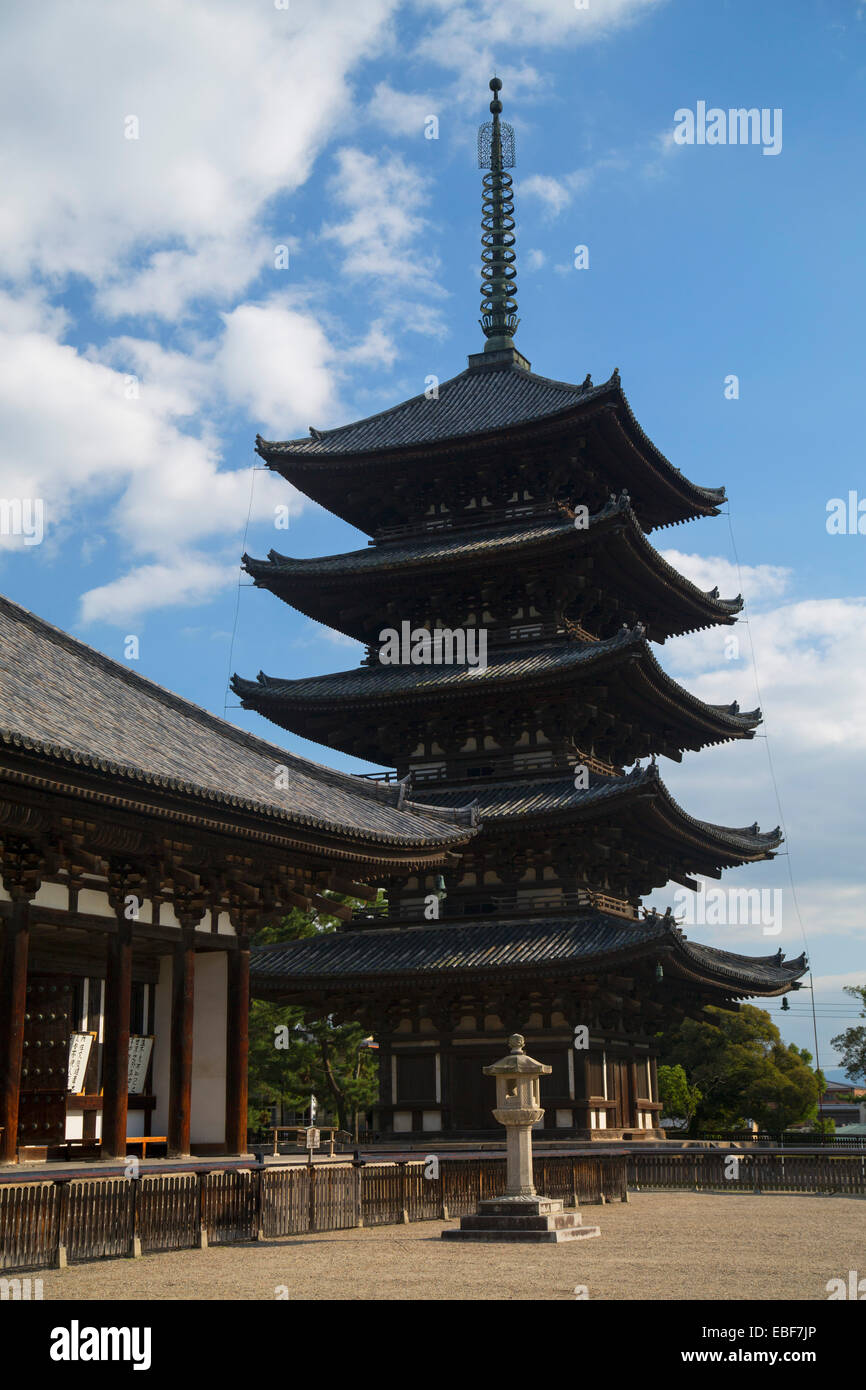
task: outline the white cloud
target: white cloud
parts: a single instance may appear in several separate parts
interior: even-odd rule
[[[471,4],[453,0],[423,0],[423,10],[431,17],[428,31],[417,46],[416,55],[458,72],[463,91],[477,91],[478,74],[496,69],[513,94],[518,90],[515,79],[520,73],[501,61],[503,56],[535,47],[559,47],[584,43],[607,37],[616,30],[632,23],[661,4],[665,0],[592,0],[586,9],[577,9],[571,0],[522,0],[518,3],[503,4],[501,0],[472,0]],[[537,76],[530,70],[528,77],[532,81]]]
[[[420,210],[430,202],[430,182],[398,155],[377,158],[357,148],[344,147],[337,152],[337,172],[329,185],[333,199],[348,212],[347,221],[325,225],[323,235],[343,248],[342,271],[352,277],[369,277],[384,284],[417,285],[428,290],[435,287],[431,272],[437,263],[427,255],[422,259],[416,252],[416,242],[428,225]]]
[[[261,305],[243,304],[224,316],[225,331],[215,356],[215,369],[230,398],[274,436],[282,439],[328,415],[334,406],[335,385],[332,370],[336,354],[319,322],[310,314],[273,302]]]
[[[238,292],[257,272],[264,249],[254,223],[274,193],[296,189],[307,179],[314,159],[347,113],[353,96],[346,77],[360,58],[382,47],[397,0],[316,0],[315,4],[240,6],[232,0],[150,0],[146,10],[95,0],[84,7],[48,2],[11,10],[5,17],[0,69],[0,114],[6,134],[1,171],[5,193],[0,214],[1,270],[11,276],[81,274],[100,287],[106,312],[176,313],[182,299]],[[125,139],[129,115],[139,121],[139,139]]]
[[[193,553],[179,557],[172,563],[150,564],[137,567],[122,577],[84,593],[81,602],[81,616],[84,623],[100,621],[128,628],[151,609],[173,606],[185,606],[208,601],[220,590],[238,581],[238,563],[221,563],[205,556]]]
[[[424,137],[425,122],[430,115],[437,115],[440,103],[432,97],[421,94],[397,91],[386,81],[378,83],[367,108],[368,117],[393,135]]]
[[[549,215],[556,216],[570,204],[575,194],[589,187],[594,172],[590,170],[581,170],[557,179],[549,175],[535,174],[521,180],[516,190],[516,195],[521,200],[526,197],[539,200]]]
[[[718,587],[722,598],[732,598],[742,591],[747,602],[752,603],[780,596],[786,592],[790,583],[791,569],[771,565],[743,566],[739,568],[729,560],[716,556],[706,557],[698,554],[681,552],[675,549],[668,549],[660,552],[665,560],[699,588],[706,592]]]
[[[525,258],[528,271],[536,271],[541,269],[546,263],[547,258],[545,253],[538,249],[529,249]]]

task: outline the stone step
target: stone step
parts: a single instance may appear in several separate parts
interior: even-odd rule
[[[521,1197],[519,1198],[498,1198],[484,1199],[478,1203],[477,1214],[496,1216],[539,1216],[556,1214],[564,1210],[563,1200],[540,1197]]]
[[[443,1239],[453,1241],[538,1243],[561,1243],[565,1241],[595,1237],[600,1235],[600,1228],[581,1225],[564,1229],[546,1230],[522,1230],[518,1229],[498,1230],[479,1230],[455,1229],[443,1231],[441,1235]]]
[[[582,1224],[582,1216],[580,1212],[570,1211],[543,1215],[510,1215],[500,1216],[483,1213],[465,1216],[461,1219],[461,1229],[474,1230],[550,1230],[575,1228]]]

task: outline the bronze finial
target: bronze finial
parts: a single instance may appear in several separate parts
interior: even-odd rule
[[[513,336],[518,326],[516,294],[515,243],[511,176],[506,171],[515,165],[515,144],[513,127],[500,120],[502,103],[498,95],[502,87],[501,79],[493,77],[489,85],[494,97],[490,104],[492,119],[480,126],[478,136],[478,167],[488,170],[483,179],[482,260],[482,318],[479,322],[487,339],[484,351],[498,351],[513,347]]]

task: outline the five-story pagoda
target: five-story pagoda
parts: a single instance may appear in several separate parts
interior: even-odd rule
[[[264,461],[304,493],[373,537],[367,550],[312,560],[243,558],[254,581],[305,614],[367,644],[361,669],[309,679],[233,679],[243,704],[307,739],[391,767],[415,800],[443,810],[461,807],[481,826],[455,867],[442,876],[388,879],[388,918],[371,914],[335,934],[257,951],[252,984],[255,994],[365,1023],[380,1043],[381,1093],[376,1124],[382,1134],[464,1136],[494,1131],[492,1082],[481,1073],[515,1030],[551,1070],[542,1087],[546,1127],[561,1137],[654,1134],[659,1112],[654,1039],[659,1030],[705,1008],[794,989],[806,961],[747,957],[689,942],[669,914],[641,914],[640,898],[670,881],[695,887],[694,874],[718,878],[724,868],[773,857],[780,833],[714,825],[689,816],[665,789],[655,759],[753,735],[761,712],[702,703],[664,673],[649,643],[735,620],[742,601],[703,592],[668,565],[646,538],[655,529],[719,512],[725,491],[690,483],[647,439],[630,410],[616,370],[605,383],[573,385],[537,376],[517,349],[511,127],[501,120],[500,81],[492,79],[491,119],[479,132],[479,161],[484,170],[482,302],[485,349],[441,387],[363,421],[283,443],[256,442]]]

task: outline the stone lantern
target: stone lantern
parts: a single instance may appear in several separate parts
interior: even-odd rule
[[[459,1228],[441,1232],[443,1238],[486,1241],[557,1242],[600,1235],[599,1227],[583,1227],[580,1212],[564,1211],[562,1200],[537,1195],[533,1182],[532,1127],[543,1119],[544,1111],[540,1103],[540,1077],[551,1073],[552,1068],[527,1056],[522,1035],[514,1034],[509,1039],[510,1054],[482,1070],[496,1080],[496,1107],[492,1114],[506,1129],[506,1193],[501,1197],[480,1201],[475,1215],[463,1217]]]
[[[525,1054],[523,1036],[516,1034],[509,1038],[510,1053],[482,1071],[487,1075],[494,1076],[496,1084],[496,1107],[493,1111],[494,1118],[506,1128],[506,1197],[534,1197],[531,1127],[543,1119],[544,1111],[540,1103],[540,1076],[551,1074],[551,1067],[538,1062]]]

